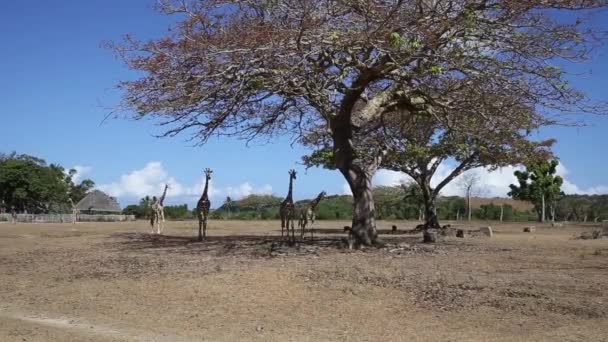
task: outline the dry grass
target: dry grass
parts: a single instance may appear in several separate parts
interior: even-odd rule
[[[319,222],[315,241],[288,248],[279,244],[278,222],[214,222],[210,223],[210,240],[203,243],[194,242],[195,222],[170,222],[164,236],[150,236],[145,222],[123,224],[33,225],[0,225],[0,341],[7,341],[245,341],[249,340],[272,341],[464,341],[605,341],[608,331],[608,240],[574,240],[590,227],[538,228],[535,233],[522,233],[522,225],[497,225],[493,239],[448,239],[434,246],[419,244],[420,237],[402,234],[384,236],[388,248],[351,251],[340,248],[341,229],[347,222]],[[411,228],[417,223],[380,222],[381,230],[396,224],[402,229]]]

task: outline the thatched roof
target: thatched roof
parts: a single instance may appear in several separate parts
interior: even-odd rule
[[[94,190],[84,197],[81,201],[76,204],[76,208],[81,211],[88,211],[111,212],[120,212],[122,211],[116,199],[116,198],[110,196],[99,190]]]

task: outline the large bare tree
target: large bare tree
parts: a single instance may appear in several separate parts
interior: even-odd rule
[[[387,150],[385,145],[365,146],[365,154],[357,144],[356,135],[376,128],[379,117],[400,108],[412,113],[428,113],[457,126],[459,115],[454,109],[462,108],[468,99],[449,95],[466,86],[471,93],[509,91],[520,96],[523,104],[546,111],[595,110],[583,94],[567,86],[563,70],[550,65],[556,60],[583,61],[597,36],[576,18],[559,20],[551,14],[557,9],[580,11],[606,6],[604,0],[247,0],[163,1],[159,7],[163,13],[176,15],[177,23],[167,36],[142,43],[130,36],[122,43],[110,44],[131,69],[141,72],[141,78],[119,84],[124,92],[124,106],[138,117],[160,118],[169,137],[186,131],[201,144],[213,136],[228,136],[249,139],[290,133],[303,142],[319,141],[321,134],[330,138],[332,165],[343,174],[354,195],[353,235],[361,244],[372,245],[377,239],[371,181]],[[471,110],[466,113],[484,121],[485,114]],[[509,112],[492,115],[510,116]]]

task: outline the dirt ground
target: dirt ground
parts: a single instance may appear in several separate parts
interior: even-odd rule
[[[294,248],[279,244],[279,222],[211,221],[208,242],[195,242],[195,222],[169,222],[162,237],[150,235],[147,222],[134,223],[25,224],[0,224],[0,341],[400,341],[608,341],[608,240],[578,240],[573,238],[593,228],[568,226],[563,228],[538,227],[535,233],[523,233],[521,224],[493,224],[494,238],[448,238],[435,245],[420,244],[420,235],[383,235],[387,248],[352,251],[341,247],[342,227],[349,222],[318,221],[314,242],[308,240]],[[380,222],[380,228],[386,230],[394,223],[401,229],[414,227],[415,222]]]

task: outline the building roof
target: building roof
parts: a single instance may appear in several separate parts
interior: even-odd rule
[[[88,194],[80,201],[76,204],[76,208],[81,211],[88,211],[111,212],[120,212],[122,211],[116,199],[116,198],[110,196],[101,191],[97,190],[94,190]]]

